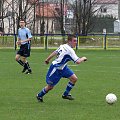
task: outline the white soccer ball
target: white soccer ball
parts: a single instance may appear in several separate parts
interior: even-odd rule
[[[117,100],[117,98],[115,94],[111,93],[109,93],[106,97],[106,101],[108,104],[112,104],[116,102]]]

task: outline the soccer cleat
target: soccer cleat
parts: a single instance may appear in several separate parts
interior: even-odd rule
[[[39,97],[37,93],[37,96],[36,97],[39,102],[43,102],[43,97]]]
[[[24,72],[28,69],[24,67],[22,71],[23,74]]]
[[[32,70],[28,70],[25,74],[32,74]]]
[[[64,99],[73,100],[75,99],[70,95],[72,94],[70,94],[66,96],[62,95],[63,100]]]

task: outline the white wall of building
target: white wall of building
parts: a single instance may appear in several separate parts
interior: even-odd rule
[[[100,9],[94,14],[96,15],[107,16],[105,15],[110,16],[112,16],[116,18],[118,18],[118,4],[99,4],[95,6],[94,9],[95,10]],[[106,12],[101,11],[101,9],[106,9]]]

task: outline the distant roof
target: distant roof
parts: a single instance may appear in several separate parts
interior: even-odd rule
[[[51,17],[55,17],[56,15],[56,17],[60,16],[60,12],[59,14],[60,10],[60,5],[54,4],[50,4],[44,3],[44,7],[43,4],[40,4],[40,7],[39,4],[36,8],[36,15],[38,16]],[[64,11],[65,9],[64,14],[66,14],[67,8],[66,4],[64,9]]]
[[[49,5],[44,5],[44,7],[42,6],[39,7],[38,5],[36,8],[36,15],[38,16],[51,17],[56,16],[54,15],[58,16],[58,15],[53,6],[52,7]]]
[[[32,4],[33,3],[37,3],[39,1],[37,0],[28,0],[28,2]]]
[[[95,0],[97,4],[117,4],[118,2],[118,0]]]

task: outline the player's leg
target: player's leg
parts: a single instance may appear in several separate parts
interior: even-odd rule
[[[37,99],[41,102],[43,102],[43,96],[51,90],[52,90],[54,86],[58,83],[61,78],[61,74],[60,74],[59,70],[55,69],[57,68],[55,67],[52,65],[51,65],[46,76],[46,80],[47,86],[43,88],[41,92],[38,94],[37,95]]]
[[[25,59],[30,56],[30,47],[29,49],[28,44],[25,44],[24,47],[23,56],[22,57],[23,61],[25,61],[24,69],[25,68],[26,69],[27,68],[28,72],[27,70],[26,74],[32,73],[32,71],[30,67],[29,62]]]
[[[20,54],[16,54],[15,59],[21,66],[24,66],[24,62],[20,59],[21,55]]]
[[[24,67],[22,71],[23,72],[25,72],[28,68],[28,66],[26,64],[26,58],[21,56],[22,55],[16,54],[15,59],[20,65]]]
[[[43,102],[43,96],[51,90],[52,90],[54,86],[47,85],[47,87],[46,85],[38,95],[37,93],[37,99],[38,101]]]
[[[18,49],[17,53],[15,57],[15,60],[22,66],[24,67],[25,63],[25,62],[22,58],[24,51],[24,45],[21,45],[19,51]],[[23,71],[22,70],[22,72],[23,72]]]
[[[62,96],[62,98],[71,100],[75,100],[74,99],[71,95],[70,92],[74,86],[77,80],[77,78],[75,74],[74,74],[70,77],[69,78],[70,81],[68,83],[64,93]]]
[[[23,74],[28,68],[28,65],[26,64],[27,62],[26,57],[21,56],[21,60],[24,62],[24,66],[22,67],[24,67],[22,71]]]
[[[71,70],[67,67],[64,72],[64,77],[68,78],[69,80],[69,81],[66,87],[65,91],[62,96],[62,98],[71,100],[75,99],[70,95],[70,92],[74,86],[77,80],[77,76],[74,74],[72,70]]]
[[[31,75],[32,71],[31,68],[27,60],[25,63],[25,66],[27,66],[28,71],[25,73],[28,74],[30,73]]]

